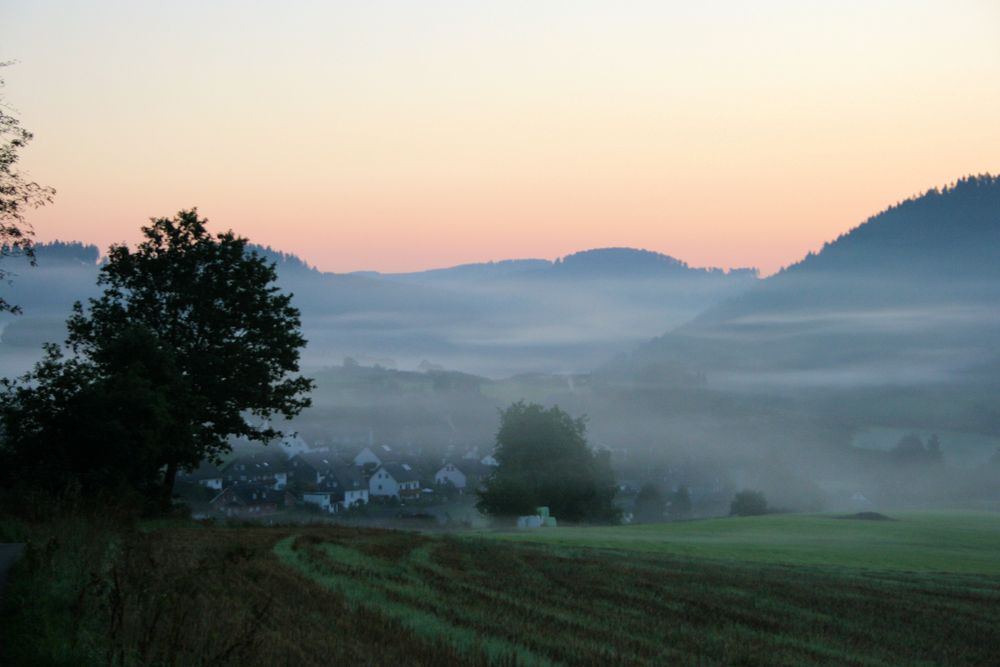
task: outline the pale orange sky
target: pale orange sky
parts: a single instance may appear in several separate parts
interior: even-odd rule
[[[35,179],[58,188],[57,203],[32,215],[40,240],[135,241],[146,219],[196,205],[217,230],[231,228],[255,242],[293,252],[325,270],[409,270],[516,257],[555,257],[591,247],[632,246],[664,252],[698,266],[756,266],[770,274],[900,199],[971,173],[1000,172],[1000,3],[982,0],[951,1],[589,2],[182,2],[160,3],[9,0],[0,7],[0,59],[20,62],[3,70],[6,98],[36,137],[22,161]]]

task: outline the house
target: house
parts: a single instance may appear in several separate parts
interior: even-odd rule
[[[369,498],[369,488],[361,472],[353,466],[340,466],[325,476],[315,488],[303,493],[302,498],[304,503],[316,505],[328,512],[336,512],[367,503]]]
[[[277,491],[263,484],[248,482],[238,482],[229,486],[217,495],[210,503],[215,511],[228,517],[245,518],[250,518],[270,515],[285,507],[288,502],[285,491]]]
[[[274,450],[256,451],[239,455],[222,467],[223,484],[227,485],[242,482],[254,482],[266,485],[275,490],[282,490],[287,486],[288,480],[287,465],[288,461],[284,452],[279,449]]]
[[[320,484],[325,477],[331,474],[336,467],[344,465],[330,451],[311,451],[298,454],[289,461],[287,468],[289,472],[290,480],[308,486],[314,486]]]
[[[382,460],[368,447],[364,447],[354,458],[353,461],[355,466],[362,467],[369,464],[377,467],[382,464]]]
[[[495,467],[499,466],[499,461],[491,454],[484,456],[480,461],[481,464],[486,466]]]
[[[191,472],[179,472],[177,478],[178,482],[187,482],[194,483],[207,488],[221,491],[223,488],[223,481],[224,477],[222,472],[215,464],[210,461],[203,461],[198,468]]]
[[[453,463],[447,463],[435,473],[434,484],[450,484],[460,490],[472,490],[479,489],[486,478],[494,472],[495,468],[484,464],[477,460],[469,460],[464,459]]]
[[[332,513],[336,511],[337,506],[336,493],[328,490],[318,490],[313,491],[303,492],[301,501],[307,505],[311,505],[319,507],[322,511]]]
[[[465,489],[467,482],[467,478],[464,472],[453,463],[447,463],[435,473],[434,482],[438,485],[450,485],[460,490]]]
[[[369,496],[381,497],[414,498],[419,497],[421,487],[419,477],[409,464],[386,463],[378,467],[369,480]]]
[[[344,510],[359,505],[367,504],[369,500],[369,486],[363,474],[355,467],[342,466],[336,469],[333,476],[341,486],[342,492],[341,504]]]

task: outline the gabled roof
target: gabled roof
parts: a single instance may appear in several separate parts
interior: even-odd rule
[[[368,485],[361,471],[353,466],[341,464],[327,472],[316,486],[315,491],[321,493],[329,493],[342,499],[346,491],[368,490]]]
[[[280,504],[284,497],[284,492],[274,490],[262,484],[246,483],[238,483],[228,488],[213,499],[213,503],[228,494],[229,504],[235,504],[247,506],[265,504]]]
[[[285,453],[279,449],[262,450],[241,454],[222,466],[221,471],[228,474],[232,471],[244,471],[251,474],[267,475],[286,471],[288,459]],[[240,465],[245,466],[241,470]]]
[[[340,466],[333,470],[332,475],[345,490],[367,490],[368,486],[363,473],[356,466]]]
[[[413,468],[408,464],[390,463],[384,463],[381,467],[393,477],[397,483],[417,481],[420,481],[419,476]]]
[[[326,474],[336,468],[347,465],[331,452],[325,451],[312,451],[301,453],[292,458],[298,460],[306,464],[319,473]]]
[[[369,447],[364,447],[352,458],[352,462],[357,462],[358,459],[363,457],[368,458],[372,458],[376,461],[381,462],[382,458]],[[384,454],[387,452],[383,452],[383,456]]]
[[[486,465],[477,460],[464,460],[449,462],[468,477],[473,477],[482,478],[488,476],[494,472],[496,468],[492,466]]]

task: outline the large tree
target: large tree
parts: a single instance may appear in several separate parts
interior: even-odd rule
[[[617,489],[606,452],[594,452],[585,439],[585,419],[572,417],[558,407],[546,408],[540,405],[518,402],[501,412],[500,427],[497,434],[495,456],[499,464],[479,495],[478,509],[496,516],[515,516],[533,513],[537,506],[548,506],[555,517],[568,521],[617,521],[621,513],[611,503]]]
[[[169,434],[168,438],[142,438],[140,449],[151,450],[165,501],[169,501],[178,469],[192,469],[204,459],[216,459],[230,449],[229,438],[237,436],[265,443],[283,434],[271,425],[272,416],[293,417],[308,405],[312,381],[298,374],[299,351],[306,343],[300,332],[299,311],[291,305],[291,296],[278,290],[274,265],[246,249],[246,240],[228,232],[212,236],[194,209],[170,218],[155,219],[143,229],[144,239],[134,251],[125,245],[112,245],[98,281],[105,291],[86,308],[78,301],[69,320],[67,346],[71,355],[63,360],[55,349],[19,391],[8,389],[6,420],[16,419],[26,405],[38,404],[43,418],[38,423],[60,439],[73,438],[62,426],[75,411],[63,411],[61,420],[43,408],[58,405],[42,399],[53,383],[46,379],[68,377],[56,384],[72,399],[62,402],[71,407],[80,405],[79,397],[91,393],[91,401],[103,401],[120,383],[145,389],[145,410],[158,419],[158,431]],[[38,427],[38,441],[45,442],[45,429]],[[126,414],[123,432],[130,430]],[[130,446],[140,446],[134,436]]]
[[[22,127],[19,120],[8,112],[9,108],[0,95],[0,258],[15,256],[26,256],[33,265],[34,260],[32,227],[25,217],[26,210],[51,202],[55,192],[53,188],[40,185],[26,177],[17,167],[20,152],[33,138],[32,133]],[[0,312],[8,311],[19,312],[19,308],[0,297]],[[9,280],[9,272],[0,264],[0,281]],[[9,66],[10,62],[4,62],[0,67]],[[0,77],[0,89],[5,84]]]
[[[180,376],[169,352],[161,348],[154,334],[140,327],[128,327],[106,342],[100,359],[67,356],[59,346],[47,345],[44,359],[18,383],[3,380],[5,390],[0,401],[0,419],[5,437],[0,445],[0,485],[42,491],[56,495],[73,488],[86,497],[128,502],[135,494],[158,503],[161,471],[172,450],[188,440],[184,429],[189,418],[187,382]]]

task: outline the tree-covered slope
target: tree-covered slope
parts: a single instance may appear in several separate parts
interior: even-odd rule
[[[715,306],[687,324],[641,347],[628,362],[633,369],[678,366],[709,373],[710,380],[765,384],[845,385],[934,383],[984,377],[995,362],[1000,340],[1000,176],[975,176],[892,206],[809,256],[760,283],[742,295]]]

